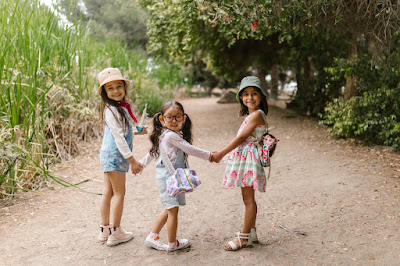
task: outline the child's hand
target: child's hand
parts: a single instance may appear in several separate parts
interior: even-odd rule
[[[141,173],[142,169],[143,171],[143,166],[137,161],[136,161],[132,163],[131,166],[131,172],[136,175],[136,174]]]
[[[215,163],[215,155],[217,152],[218,151],[214,151],[210,153],[209,162],[213,163],[214,161]]]
[[[134,134],[137,135],[144,135],[148,133],[146,128],[142,128],[144,129],[140,132],[135,131]]]
[[[216,151],[218,152],[213,152],[212,157],[213,157],[213,161],[217,163],[219,163],[223,157],[224,155],[220,152]]]
[[[211,152],[208,160],[210,163],[214,162],[214,160],[213,156],[214,152]]]

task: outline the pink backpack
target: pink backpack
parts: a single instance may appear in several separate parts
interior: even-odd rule
[[[274,153],[275,152],[276,146],[279,140],[274,136],[273,135],[268,133],[268,129],[267,131],[263,136],[259,144],[259,148],[260,162],[263,167],[270,167],[270,159]]]
[[[259,142],[256,144],[260,158],[260,162],[263,167],[269,167],[269,171],[268,178],[269,178],[271,167],[271,161],[270,159],[273,155],[276,149],[276,146],[279,140],[274,136],[272,134],[268,133],[269,130],[268,125],[265,114],[260,110],[258,110],[262,113],[264,120],[266,128],[266,131]]]

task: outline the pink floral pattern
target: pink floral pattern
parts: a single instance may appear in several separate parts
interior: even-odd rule
[[[261,165],[257,149],[255,145],[256,141],[260,141],[265,131],[265,124],[260,126],[256,127],[251,136],[248,137],[245,142],[229,153],[227,161],[227,165],[223,181],[223,185],[229,187],[253,187],[256,191],[265,192],[266,184],[266,178],[264,169]],[[247,123],[250,116],[247,116],[239,128],[237,135],[239,135]]]

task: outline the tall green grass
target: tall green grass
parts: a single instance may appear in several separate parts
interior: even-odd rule
[[[148,102],[152,113],[158,111],[165,99],[171,98],[175,89],[183,83],[179,69],[162,62],[154,71],[149,71],[147,57],[141,50],[130,50],[119,41],[111,40],[97,40],[89,36],[87,29],[78,23],[68,26],[61,25],[57,16],[34,0],[9,0],[0,2],[0,25],[1,29],[0,50],[0,197],[13,194],[16,189],[34,189],[52,180],[67,186],[73,185],[67,181],[58,179],[49,174],[50,165],[58,160],[68,158],[79,152],[79,142],[100,136],[99,106],[100,98],[97,93],[97,85],[96,74],[102,69],[110,66],[120,68],[123,73],[133,80],[133,89],[128,93],[139,111]]]

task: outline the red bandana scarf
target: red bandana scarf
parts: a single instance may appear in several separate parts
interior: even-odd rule
[[[137,119],[136,118],[133,114],[130,104],[127,102],[120,101],[118,102],[120,106],[127,108],[128,112],[130,116],[134,121],[136,123],[137,123]]]

